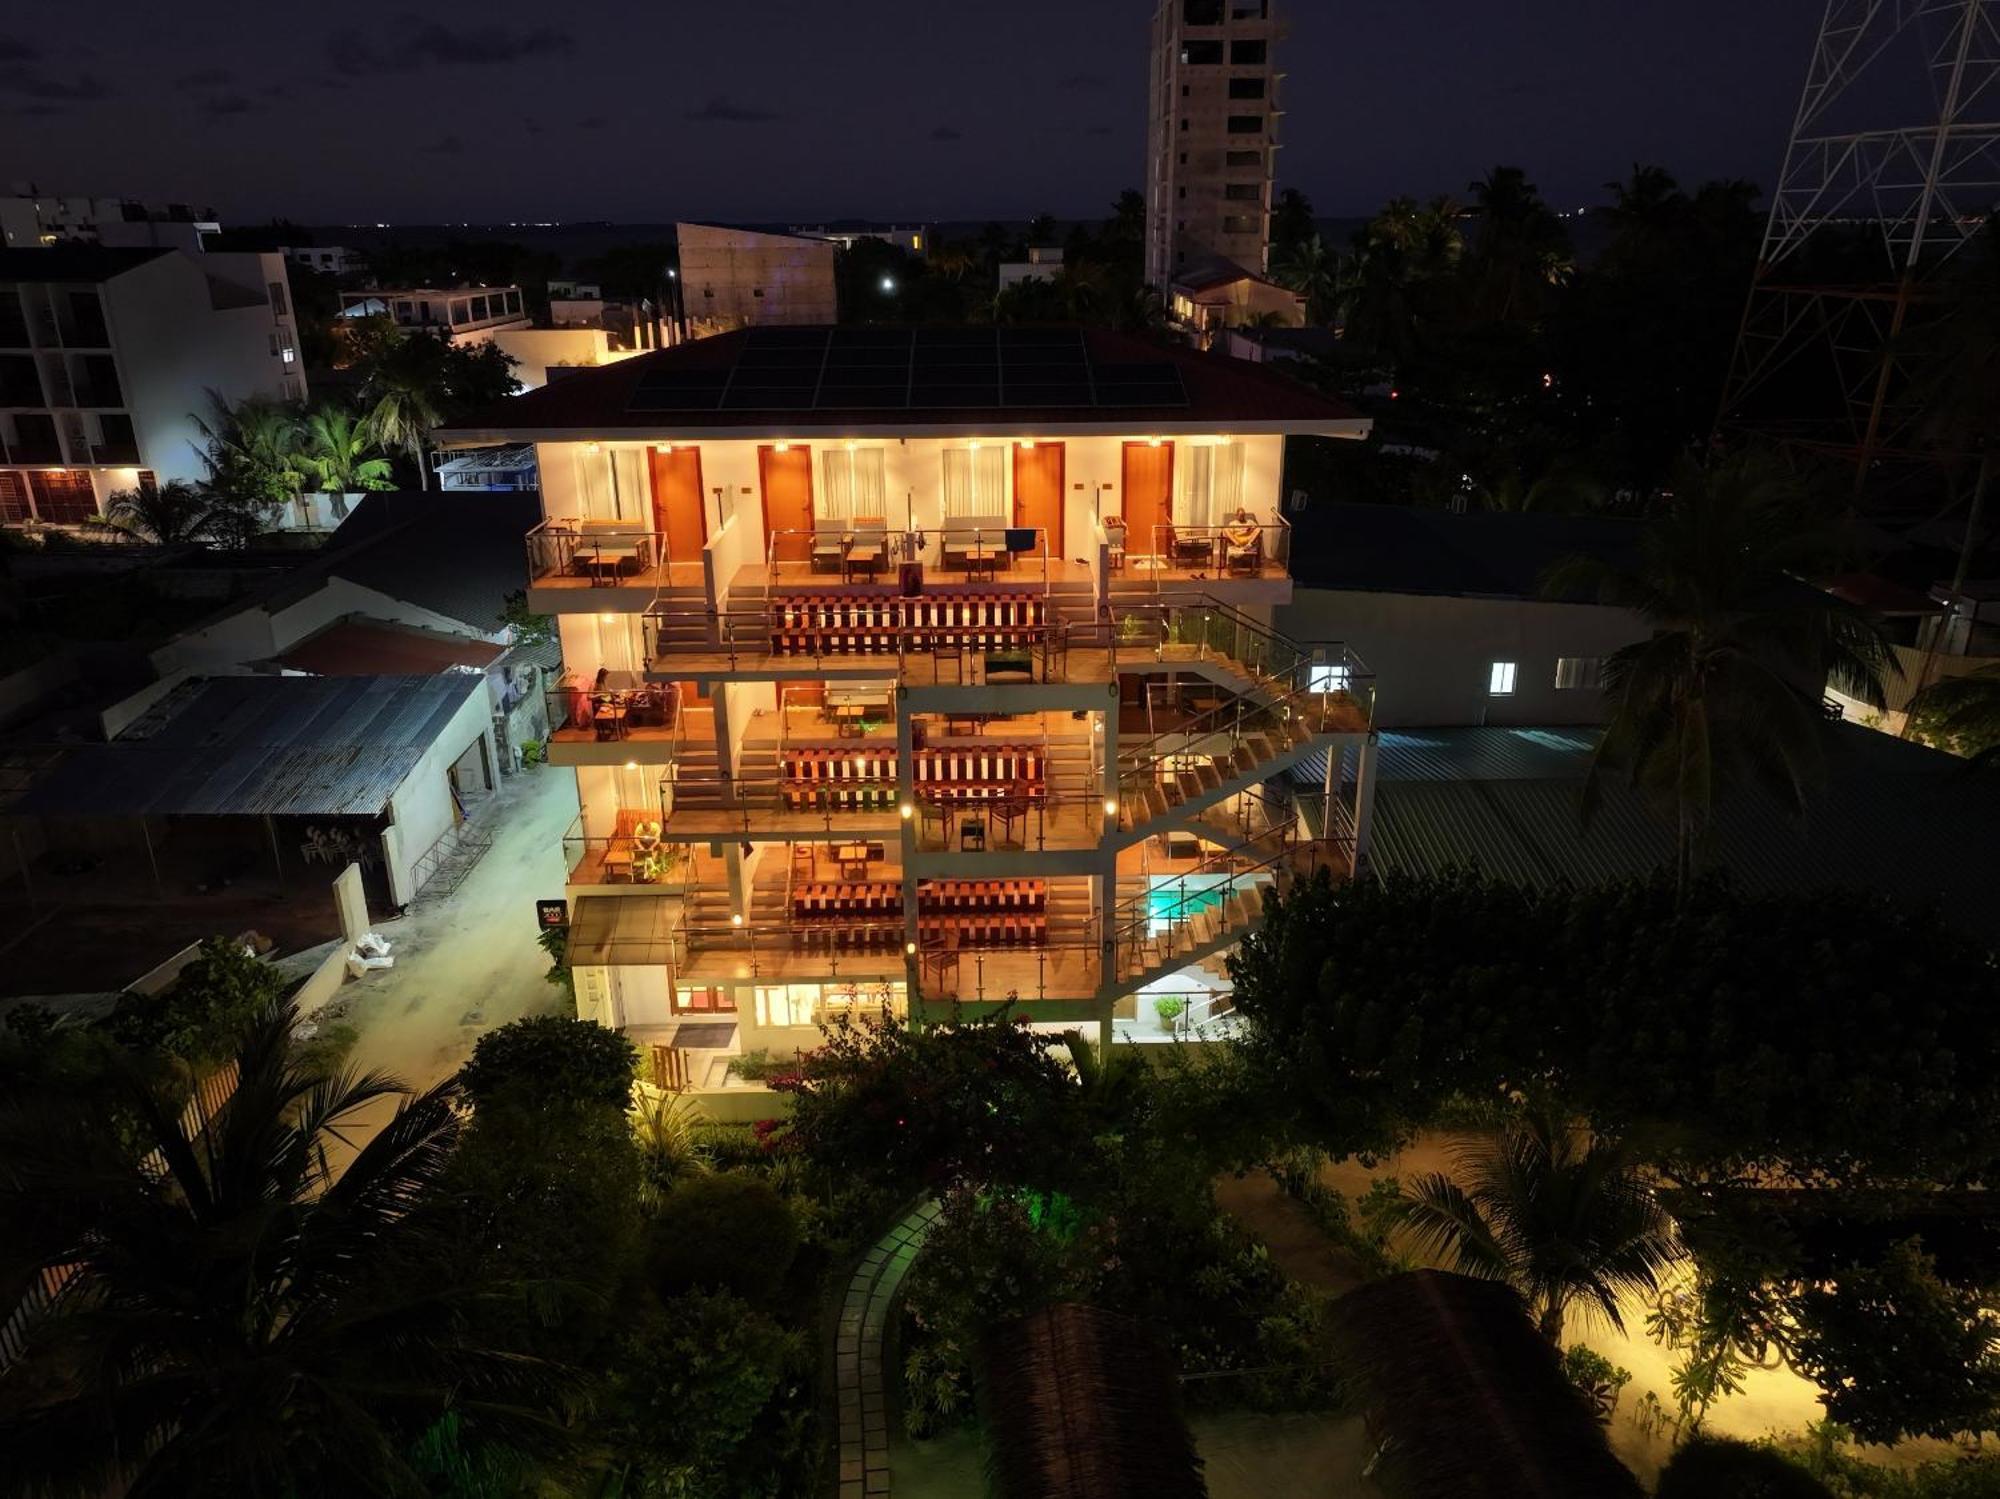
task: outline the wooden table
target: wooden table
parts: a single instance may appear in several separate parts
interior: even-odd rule
[[[862,879],[866,877],[870,858],[870,847],[864,843],[835,845],[833,855],[839,867],[842,879]]]
[[[593,726],[598,740],[626,738],[628,709],[623,703],[604,702],[597,705],[593,713]]]
[[[866,705],[858,703],[843,703],[834,706],[828,710],[828,716],[834,724],[840,737],[861,737],[865,732]]]

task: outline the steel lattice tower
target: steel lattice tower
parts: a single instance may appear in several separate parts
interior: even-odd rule
[[[1854,466],[1857,483],[1888,465],[1950,456],[1926,449],[1908,398],[1912,357],[1903,331],[1924,317],[1928,284],[1980,229],[2000,198],[2000,0],[1828,0],[1787,147],[1724,395],[1721,425],[1840,456]]]

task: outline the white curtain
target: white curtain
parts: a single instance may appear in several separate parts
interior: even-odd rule
[[[613,449],[610,456],[615,520],[643,523],[650,528],[650,483],[644,450],[632,448]]]
[[[1174,521],[1176,525],[1199,527],[1221,525],[1234,516],[1242,498],[1243,450],[1240,444],[1196,445],[1186,449],[1185,477],[1176,499]]]
[[[1011,514],[1007,490],[1008,448],[1002,446],[948,447],[943,450],[943,513],[946,518],[979,517],[1005,518]]]
[[[591,520],[612,520],[617,518],[616,500],[612,486],[610,459],[601,452],[593,454],[580,448],[576,453],[576,491],[582,517]]]
[[[885,517],[885,454],[881,446],[849,450],[842,448],[822,451],[822,471],[818,512],[823,518]]]
[[[609,620],[598,619],[599,665],[613,672],[630,672],[640,670],[643,653],[638,644],[639,615],[619,615]]]

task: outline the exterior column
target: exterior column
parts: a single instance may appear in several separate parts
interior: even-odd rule
[[[1354,825],[1355,829],[1354,873],[1358,877],[1366,875],[1377,767],[1378,735],[1372,730],[1360,746],[1356,780]]]
[[[896,798],[899,817],[898,827],[901,855],[901,902],[903,925],[906,994],[911,998],[910,1017],[915,1023],[921,1007],[918,999],[921,970],[921,954],[915,950],[919,940],[917,900],[913,864],[917,850],[918,824],[913,749],[913,729],[907,706],[907,688],[899,684],[896,690]]]
[[[1118,802],[1119,688],[1114,670],[1103,714],[1098,764],[1102,802],[1098,810],[1102,827],[1099,848],[1099,867],[1096,879],[1100,969],[1099,986],[1098,1047],[1108,1049],[1114,1042],[1115,985],[1117,981],[1115,935],[1112,924],[1117,892],[1117,842],[1120,827],[1116,812],[1104,810]]]

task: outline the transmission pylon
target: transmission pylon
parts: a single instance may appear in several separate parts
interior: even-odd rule
[[[1913,352],[1904,331],[1923,319],[1933,280],[2000,204],[2000,0],[1827,0],[1786,150],[1726,386],[1720,425],[1835,455],[1852,464],[1857,487],[1886,470],[1948,457],[1927,446],[1910,396]]]

